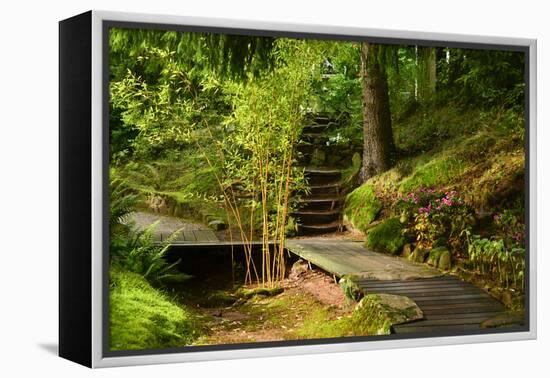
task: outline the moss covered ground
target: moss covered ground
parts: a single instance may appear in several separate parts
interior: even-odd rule
[[[181,305],[176,303],[160,290],[154,288],[143,278],[137,274],[115,269],[111,271],[110,294],[110,350],[133,350],[157,348],[179,347],[191,344],[197,336],[194,320],[191,312]]]

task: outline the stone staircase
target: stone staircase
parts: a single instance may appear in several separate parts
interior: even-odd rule
[[[298,227],[298,235],[316,235],[343,230],[342,213],[346,192],[342,182],[342,175],[343,165],[352,161],[349,151],[341,151],[350,147],[330,141],[328,134],[331,128],[338,126],[337,122],[329,117],[322,115],[315,115],[303,129],[301,141],[297,147],[301,157],[300,163],[305,169],[305,173],[311,191],[309,195],[302,197],[298,209],[292,215],[297,219]]]

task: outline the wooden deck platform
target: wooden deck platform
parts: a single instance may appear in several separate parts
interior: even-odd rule
[[[506,309],[502,304],[474,285],[422,264],[417,264],[404,259],[370,251],[360,242],[325,238],[287,240],[286,246],[288,250],[326,271],[337,276],[349,275],[366,294],[385,293],[406,296],[413,300],[423,312],[424,319],[392,327],[394,333],[417,333],[422,335],[436,333],[450,334],[454,332],[480,330],[481,323],[488,319],[505,313]]]

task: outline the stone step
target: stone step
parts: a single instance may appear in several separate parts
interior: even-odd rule
[[[342,174],[340,170],[335,169],[321,168],[316,168],[310,167],[305,169],[305,175],[308,180],[309,185],[319,185],[335,183],[341,181]]]
[[[343,197],[325,197],[313,198],[309,197],[307,198],[302,198],[300,201],[300,210],[305,211],[324,211],[333,210],[340,206],[343,203],[344,199]]]
[[[321,133],[326,132],[328,129],[337,125],[337,123],[333,122],[329,122],[326,124],[318,124],[314,123],[303,127],[302,132],[307,134],[310,133],[318,134]]]
[[[309,225],[298,224],[298,230],[299,234],[304,235],[308,235],[321,234],[338,231],[344,230],[344,226],[340,220],[332,222],[323,224]]]
[[[330,196],[338,196],[341,191],[341,186],[340,182],[335,182],[331,183],[318,185],[310,185],[309,187],[311,192],[309,197]]]
[[[341,207],[337,208],[332,210],[299,210],[292,213],[292,215],[298,219],[298,224],[309,225],[324,224],[339,220],[341,212]]]

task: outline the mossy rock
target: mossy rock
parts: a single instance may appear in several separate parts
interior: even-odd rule
[[[259,288],[247,289],[240,289],[238,295],[247,299],[251,298],[255,296],[261,296],[270,297],[275,296],[281,294],[284,290],[284,289],[280,287],[269,288],[261,287],[257,287]]]
[[[346,298],[352,301],[358,301],[363,296],[363,292],[357,285],[350,276],[343,276],[339,281],[339,285],[343,292]]]
[[[451,254],[448,250],[444,250],[446,251],[441,252],[438,263],[437,267],[442,270],[450,270],[452,266],[452,259]]]
[[[220,307],[230,306],[234,304],[239,298],[236,296],[220,290],[221,291],[216,291],[209,295],[207,299],[206,307],[215,307],[222,306]]]
[[[414,262],[423,263],[426,259],[427,255],[428,257],[429,252],[428,250],[417,246],[414,250],[409,257],[409,260]]]
[[[402,251],[401,256],[408,259],[411,255],[413,251],[413,247],[412,244],[408,243],[404,245]]]
[[[357,306],[352,317],[355,322],[364,322],[364,327],[368,328],[370,334],[387,334],[391,333],[391,326],[406,323],[417,320],[423,319],[423,313],[416,303],[408,297],[390,294],[368,294],[363,297]]]
[[[343,212],[345,219],[351,226],[353,228],[362,232],[365,232],[368,226],[375,220],[382,208],[382,202],[377,198],[372,185],[368,184],[364,184],[347,195]]]
[[[391,218],[370,229],[367,236],[366,247],[377,251],[386,252],[393,254],[396,254],[401,251],[407,240],[402,234],[403,227],[398,218]]]
[[[429,251],[427,261],[426,259],[427,264],[436,267],[438,266],[439,260],[440,257],[442,252],[446,250],[446,248],[444,247],[436,247],[438,248],[434,248]]]

